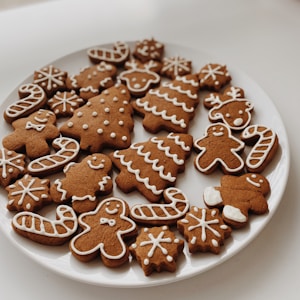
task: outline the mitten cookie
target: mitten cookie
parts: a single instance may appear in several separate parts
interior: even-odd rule
[[[244,98],[244,92],[241,88],[235,87],[230,87],[225,89],[224,93],[212,93],[204,99],[204,105],[208,108],[210,108],[208,116],[210,121],[213,122],[221,121],[231,128],[233,130],[241,130],[248,126],[251,121],[251,112],[254,107],[252,103],[248,100]]]
[[[133,55],[142,62],[146,62],[150,60],[156,60],[160,61],[162,58],[164,51],[164,45],[161,43],[152,38],[153,39],[145,39],[136,43]]]
[[[141,266],[146,276],[151,275],[154,271],[159,272],[166,271],[171,272],[175,272],[177,267],[176,265],[176,261],[179,255],[182,253],[184,245],[184,241],[176,237],[174,233],[169,230],[168,226],[164,226],[160,227],[143,228],[137,238],[135,242],[130,247],[130,251],[132,255],[136,258],[138,262]]]
[[[59,150],[55,153],[52,153],[48,155],[39,157],[33,160],[28,164],[27,169],[30,174],[39,176],[43,176],[55,173],[62,170],[64,166],[72,161],[76,160],[79,154],[80,147],[78,142],[71,138],[60,136],[53,141],[52,146],[55,150]]]
[[[95,154],[85,157],[80,163],[71,163],[65,167],[64,172],[66,177],[62,179],[56,179],[50,188],[50,193],[54,202],[59,203],[65,203],[71,200],[73,209],[78,213],[86,212],[95,209],[98,203],[96,196],[109,194],[112,190],[112,181],[110,176],[109,176],[112,166],[111,160],[104,154]]]
[[[104,91],[99,95],[90,99],[85,105],[75,111],[73,116],[61,126],[60,131],[65,135],[80,140],[80,148],[92,152],[99,152],[105,147],[122,149],[128,147],[131,142],[131,135],[134,125],[132,117],[133,111],[129,102],[130,100],[130,94],[125,86],[121,84],[118,84]]]
[[[129,250],[124,241],[124,238],[130,237],[135,235],[137,230],[135,223],[128,217],[129,211],[129,206],[124,200],[112,197],[101,201],[95,210],[84,213],[79,216],[78,222],[83,231],[73,238],[70,243],[70,250],[75,257],[81,261],[87,262],[95,258],[100,255],[103,262],[107,267],[117,267],[127,262],[129,255]]]
[[[191,74],[192,70],[192,63],[191,61],[179,56],[172,56],[174,57],[163,58],[162,63],[163,63],[161,71],[161,75],[165,75],[165,76],[174,80],[177,76],[183,76],[189,74]]]
[[[261,173],[272,160],[277,151],[279,143],[277,134],[270,128],[263,125],[252,125],[246,128],[245,128],[241,135],[241,139],[248,145],[253,146],[250,152],[247,156],[245,164],[248,171],[253,172]]]
[[[40,209],[51,202],[49,191],[50,181],[49,179],[41,179],[37,177],[33,177],[26,173],[22,178],[18,180],[13,184],[6,187],[6,191],[8,192],[8,200],[7,209],[11,211],[28,211],[32,212]]]
[[[74,90],[70,90],[72,91],[66,91],[62,92],[58,91],[52,98],[47,101],[48,105],[51,110],[55,113],[57,117],[65,117],[72,116],[75,109],[76,109],[85,103],[85,101],[78,96]]]
[[[79,95],[82,99],[87,100],[92,97],[97,96],[101,90],[111,87],[114,83],[114,78],[117,72],[117,68],[113,65],[103,61],[98,64],[94,66],[88,67],[82,69],[79,74],[68,77],[66,81],[67,87],[74,90],[78,91]]]
[[[4,187],[8,185],[14,180],[25,173],[25,155],[17,153],[14,151],[8,150],[4,148],[1,148],[0,153],[0,185]]]
[[[219,209],[210,209],[200,208],[193,206],[190,211],[185,218],[178,221],[177,226],[178,230],[183,234],[185,238],[188,243],[190,253],[201,252],[211,252],[216,254],[220,253],[221,247],[223,245],[226,238],[230,237],[231,233],[231,228],[225,224],[221,216],[219,216]]]
[[[118,41],[114,44],[113,49],[108,49],[104,47],[95,47],[88,49],[87,53],[90,59],[93,63],[99,63],[103,61],[117,65],[123,64],[128,58],[130,54],[130,50],[129,45],[123,42]]]
[[[16,101],[7,107],[4,112],[4,117],[7,122],[11,123],[15,120],[19,118],[25,117],[29,115],[33,112],[39,109],[45,105],[47,101],[47,97],[45,91],[37,84],[28,83],[20,86],[18,92],[20,100]]]
[[[223,208],[222,212],[223,218],[227,224],[235,228],[239,228],[245,226],[248,221],[248,213],[261,214],[268,212],[268,205],[265,197],[270,191],[270,186],[268,181],[263,175],[252,173],[247,173],[239,177],[226,175],[221,178],[221,186],[217,187],[207,187],[204,192],[203,198],[206,205],[211,208],[214,207]]]
[[[165,188],[175,185],[177,174],[184,171],[185,161],[190,155],[192,143],[192,136],[187,134],[177,134],[171,133],[167,136],[161,137],[154,137],[145,142],[131,144],[130,148],[122,150],[117,150],[109,155],[115,165],[120,171],[116,178],[116,182],[118,186],[123,192],[128,193],[134,190],[138,190],[143,195],[151,202],[156,202],[160,199]]]
[[[145,95],[148,90],[152,87],[160,82],[160,76],[157,74],[161,68],[161,63],[153,60],[151,60],[143,64],[137,60],[133,59],[125,63],[125,68],[128,70],[121,72],[119,76],[120,80],[124,82],[132,95],[135,96],[141,96]]]
[[[2,142],[4,147],[11,150],[18,151],[22,151],[25,149],[27,156],[31,159],[33,159],[50,153],[50,148],[47,141],[51,141],[59,136],[59,130],[55,125],[56,121],[56,117],[54,113],[48,110],[41,109],[28,116],[29,117],[19,119],[13,122],[12,125],[14,129],[14,132],[4,137]]]
[[[34,78],[33,83],[38,85],[42,87],[47,95],[48,98],[52,97],[57,91],[61,91],[66,90],[66,86],[67,72],[63,71],[56,67],[52,65],[48,66],[34,72]]]
[[[71,207],[64,205],[59,205],[56,210],[56,220],[49,219],[41,216],[35,213],[29,212],[19,212],[13,217],[12,224],[13,229],[20,235],[33,241],[41,244],[53,246],[57,245],[61,245],[70,240],[73,235],[76,231],[78,226],[77,217],[75,213]]]
[[[173,81],[169,83],[164,83],[158,88],[149,90],[145,97],[136,100],[132,105],[136,113],[137,113],[144,117],[143,121],[143,125],[146,130],[152,133],[156,133],[161,130],[166,130],[170,132],[186,133],[188,132],[189,122],[194,118],[195,110],[199,102],[198,95],[199,84],[196,75],[186,75],[188,76],[178,77]]]
[[[231,77],[227,69],[226,65],[217,64],[213,64],[209,63],[202,67],[199,72],[198,77],[199,75],[200,87],[202,89],[207,89],[211,90],[218,91],[224,86],[231,81]]]
[[[229,127],[221,123],[216,123],[209,126],[206,130],[205,136],[194,141],[194,148],[196,152],[199,152],[194,161],[194,164],[197,170],[205,174],[211,174],[214,170],[220,166],[222,170],[225,174],[235,174],[239,173],[243,170],[244,166],[244,162],[239,153],[243,151],[244,147],[244,143],[233,136]]]
[[[130,216],[135,222],[140,223],[147,225],[171,225],[176,224],[177,220],[181,218],[185,215],[189,208],[189,202],[185,194],[179,189],[174,187],[171,187],[164,190],[163,195],[164,199],[164,203],[144,204],[137,204],[132,207],[130,212]]]

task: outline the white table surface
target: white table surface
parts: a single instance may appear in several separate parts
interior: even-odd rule
[[[27,1],[0,1],[0,99],[4,100],[13,89],[35,69],[57,58],[74,51],[94,45],[122,40],[138,40],[154,36],[157,40],[182,44],[205,51],[227,63],[232,63],[252,77],[270,96],[281,115],[289,137],[291,152],[291,169],[286,191],[277,211],[270,222],[258,237],[243,250],[232,258],[211,270],[192,278],[163,286],[134,289],[122,289],[93,286],[70,280],[39,265],[24,255],[10,243],[4,235],[0,234],[0,291],[1,299],[41,299],[46,300],[51,299],[157,299],[162,297],[169,299],[299,299],[300,257],[300,187],[299,183],[300,159],[299,117],[300,103],[299,85],[300,81],[300,0],[294,0],[194,0],[176,1],[168,0],[111,0],[107,1],[71,0],[52,1],[23,6]]]

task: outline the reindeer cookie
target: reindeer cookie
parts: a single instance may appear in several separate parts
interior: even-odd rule
[[[12,125],[14,129],[14,132],[4,137],[2,142],[4,147],[11,150],[18,151],[22,151],[25,149],[26,154],[30,159],[34,159],[48,154],[50,152],[50,148],[48,142],[54,139],[59,136],[59,130],[55,125],[56,121],[56,117],[54,113],[48,110],[40,109],[27,117],[18,119],[13,122]]]
[[[245,226],[248,221],[248,213],[259,214],[263,214],[269,211],[266,197],[270,191],[270,186],[268,180],[262,175],[254,173],[247,173],[238,177],[229,175],[226,175],[221,178],[221,185],[218,187],[209,187],[205,188],[203,196],[206,205],[211,208],[215,207],[218,208],[222,208],[222,215],[225,222],[234,228],[239,228]]]
[[[59,203],[65,203],[71,201],[73,209],[78,213],[86,212],[95,209],[98,203],[96,196],[109,194],[112,190],[112,181],[110,176],[109,176],[112,166],[111,160],[104,154],[97,153],[87,156],[79,163],[71,163],[65,167],[64,172],[66,177],[62,179],[56,179],[50,188],[50,194],[54,202]]]
[[[129,257],[129,250],[124,241],[125,238],[133,236],[137,234],[137,228],[134,222],[128,217],[129,211],[129,206],[125,201],[114,197],[110,197],[100,202],[95,210],[84,213],[80,215],[78,221],[82,231],[71,240],[70,245],[70,250],[75,257],[81,261],[87,262],[95,258],[100,255],[103,263],[108,267],[117,267],[127,262]]]
[[[133,59],[125,63],[126,70],[120,73],[119,77],[126,85],[130,92],[134,96],[141,96],[145,95],[148,90],[152,87],[160,82],[160,76],[157,74],[161,68],[161,63],[153,60],[151,60],[145,63],[144,64],[135,59]]]
[[[73,209],[66,205],[59,205],[56,209],[56,220],[54,220],[41,216],[36,213],[30,212],[20,212],[16,214],[13,218],[12,222],[12,226],[16,233],[24,237],[41,244],[52,246],[62,245],[72,237],[76,231],[78,226],[77,217]]]
[[[205,174],[209,174],[211,173],[220,166],[222,170],[225,174],[238,174],[243,170],[244,166],[244,162],[239,154],[243,151],[244,147],[244,143],[233,136],[229,127],[221,123],[216,123],[207,127],[206,132],[204,136],[195,140],[194,143],[194,148],[196,152],[199,152],[194,161],[194,164],[197,170]]]
[[[230,87],[225,89],[224,93],[212,93],[204,99],[204,105],[208,108],[210,108],[209,113],[209,120],[213,122],[221,121],[231,128],[231,130],[241,130],[248,126],[251,121],[251,112],[254,107],[252,103],[248,100],[244,98],[244,92],[241,88],[235,87]]]

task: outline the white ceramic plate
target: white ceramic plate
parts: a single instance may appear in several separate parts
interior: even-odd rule
[[[234,230],[231,238],[227,239],[219,255],[201,253],[190,255],[186,243],[184,250],[184,255],[181,255],[178,261],[178,270],[174,273],[164,272],[159,274],[154,273],[149,277],[145,277],[141,268],[135,261],[116,269],[110,269],[104,266],[99,258],[87,264],[77,261],[68,250],[68,245],[53,247],[40,245],[17,235],[11,228],[11,221],[13,214],[6,209],[7,200],[5,191],[1,188],[0,201],[0,226],[2,231],[15,246],[38,263],[69,278],[91,284],[115,287],[136,287],[160,285],[188,278],[217,266],[237,253],[249,244],[269,222],[280,202],[287,182],[290,158],[288,141],[285,129],[279,114],[270,99],[265,93],[255,82],[242,72],[231,65],[227,65],[232,78],[232,85],[241,87],[245,90],[246,96],[253,103],[255,108],[252,121],[253,124],[263,124],[269,126],[275,130],[279,138],[280,146],[276,157],[263,173],[268,179],[271,185],[272,192],[268,198],[269,214],[258,216],[251,216],[248,227],[238,230]],[[209,176],[198,173],[193,166],[194,153],[186,163],[186,171],[178,176],[177,186],[183,190],[188,197],[191,205],[203,207],[202,192],[205,187],[219,185],[221,173],[217,171]],[[179,55],[191,60],[193,64],[193,72],[198,72],[200,68],[209,62],[226,63],[217,61],[201,51],[171,44],[165,44],[165,56]],[[85,49],[61,58],[51,63],[65,71],[75,75],[83,67],[90,64],[88,57]],[[202,136],[208,123],[208,112],[201,101],[197,109],[197,113],[190,127],[190,133],[196,138]],[[133,142],[144,141],[151,137],[144,130],[141,124],[142,118],[135,117],[135,127]],[[130,206],[145,200],[136,192],[127,195],[122,193],[115,185],[114,196],[120,197],[126,200]],[[18,98],[17,93],[19,85],[1,105],[1,111]],[[0,139],[11,131],[11,127],[2,119],[0,123],[1,128]],[[55,208],[50,206],[40,212],[52,218]],[[24,82],[32,82],[32,75],[24,80]],[[132,49],[135,43],[129,43]],[[113,45],[103,45],[108,48]],[[250,150],[246,148],[245,154]]]

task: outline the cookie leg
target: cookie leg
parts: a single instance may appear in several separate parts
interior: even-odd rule
[[[206,205],[210,207],[216,206],[222,203],[223,202],[220,191],[218,190],[214,187],[206,187],[203,194],[203,198]]]
[[[224,218],[230,221],[232,221],[241,225],[241,226],[247,222],[248,218],[239,208],[229,205],[225,205],[223,209],[223,214]]]

